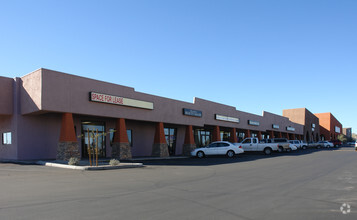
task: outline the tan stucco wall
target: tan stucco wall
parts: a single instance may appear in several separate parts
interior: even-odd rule
[[[290,121],[303,125],[305,125],[305,115],[306,109],[304,108],[299,108],[295,109],[289,109],[283,110],[283,116],[287,117],[291,120]]]
[[[42,99],[42,73],[41,69],[39,69],[23,77],[21,77],[22,84],[21,91],[21,113],[24,114],[35,112],[40,110],[41,109]]]
[[[183,125],[190,125],[202,127],[206,125],[217,125],[223,127],[232,128],[247,129],[261,131],[271,130],[272,123],[280,123],[280,130],[287,133],[286,126],[291,126],[296,128],[295,134],[302,134],[302,127],[299,125],[290,121],[285,117],[266,113],[265,116],[256,115],[240,111],[234,107],[198,98],[195,98],[193,103],[190,103],[137,92],[133,88],[100,81],[54,71],[45,69],[41,69],[28,75],[23,79],[24,83],[24,89],[30,97],[23,107],[22,114],[50,112],[70,112],[75,114],[116,118],[124,118],[128,120],[135,120],[151,122],[159,122]],[[154,103],[154,109],[150,110],[89,101],[89,92],[95,92],[150,102]],[[186,116],[181,113],[183,108],[198,110],[202,111],[203,117],[196,117]],[[221,121],[215,119],[215,114],[238,118],[240,119],[240,123]],[[261,122],[259,126],[248,125],[248,120]],[[32,85],[32,90],[28,87]],[[30,100],[33,95],[34,99]]]

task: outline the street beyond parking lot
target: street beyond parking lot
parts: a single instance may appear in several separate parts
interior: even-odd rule
[[[144,161],[146,168],[98,171],[80,171],[29,165],[0,164],[0,220],[16,219],[137,219],[278,219],[357,219],[357,154],[351,146],[338,149],[309,150],[267,156],[260,154],[244,154],[232,159],[221,157],[180,159],[174,160]]]

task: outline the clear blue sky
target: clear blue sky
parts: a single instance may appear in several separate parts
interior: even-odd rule
[[[263,110],[282,115],[282,109],[306,107],[313,113],[330,112],[346,127],[353,127],[357,132],[357,103],[356,99],[357,83],[357,0],[244,0],[125,0],[96,0],[42,0],[20,1],[16,0],[0,1],[0,75],[10,77],[22,76],[41,67],[133,87],[138,91],[190,102],[196,97],[202,98],[234,106],[239,110],[261,115]]]

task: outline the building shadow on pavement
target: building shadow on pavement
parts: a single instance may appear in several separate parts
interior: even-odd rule
[[[228,158],[225,156],[211,156],[203,158],[190,157],[190,158],[171,159],[159,160],[161,159],[149,160],[141,160],[139,159],[134,162],[139,162],[145,165],[160,166],[160,165],[165,166],[210,166],[228,164],[249,162],[257,160],[262,160],[274,158],[278,159],[281,157],[287,157],[285,156],[293,157],[297,157],[306,155],[316,153],[323,151],[337,151],[346,148],[344,147],[340,147],[338,148],[310,148],[303,150],[298,150],[290,152],[285,152],[281,153],[275,152],[270,155],[265,155],[260,152],[246,152],[242,154],[237,155],[232,158]]]

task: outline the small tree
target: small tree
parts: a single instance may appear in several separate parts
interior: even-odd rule
[[[339,134],[341,135],[338,135],[337,139],[340,141],[344,143],[347,142],[347,137],[343,134]]]

